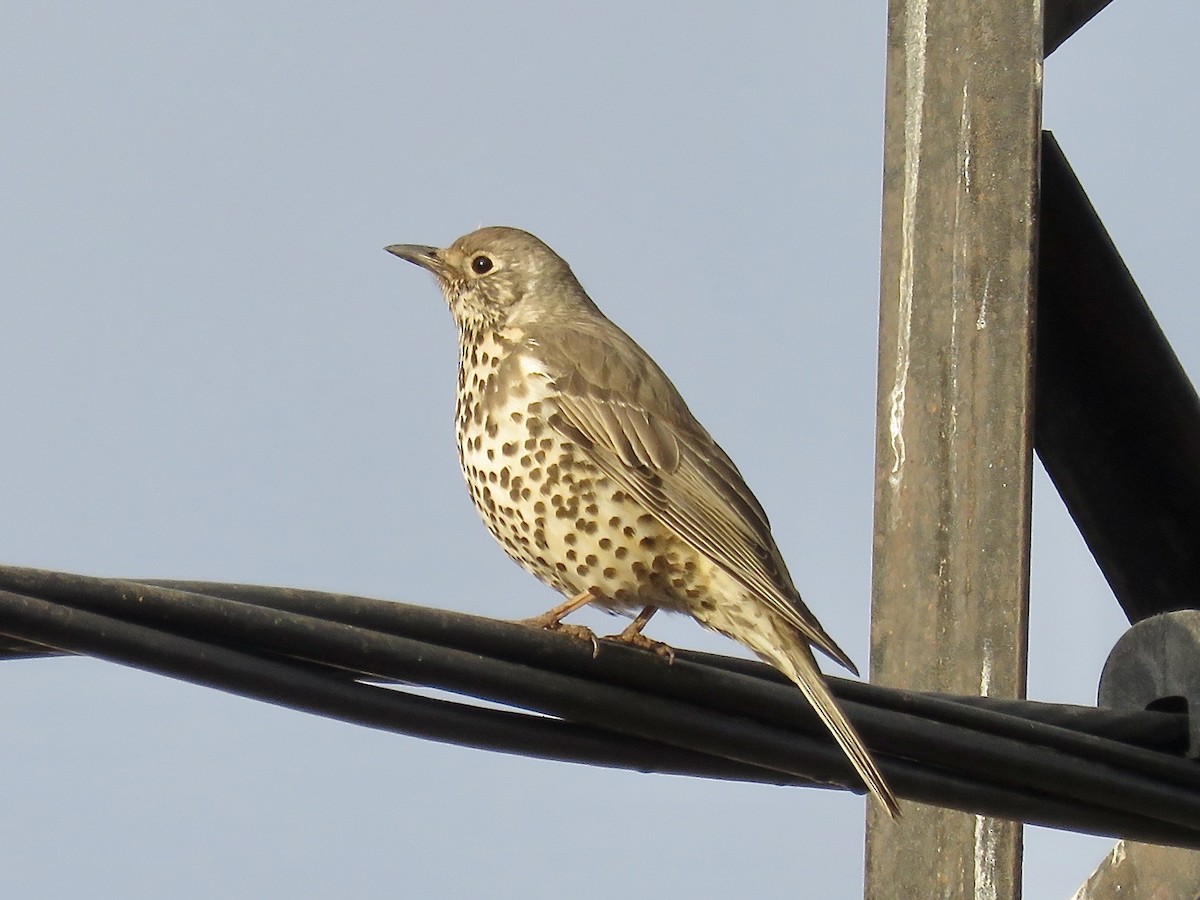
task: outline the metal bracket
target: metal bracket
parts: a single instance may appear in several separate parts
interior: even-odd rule
[[[1200,610],[1189,609],[1165,613],[1148,618],[1131,627],[1116,643],[1103,668],[1099,687],[1098,706],[1116,709],[1145,710],[1169,701],[1185,704],[1188,715],[1189,746],[1187,756],[1200,759]]]

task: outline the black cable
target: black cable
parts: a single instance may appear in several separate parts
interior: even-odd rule
[[[0,590],[0,622],[28,639],[52,644],[68,652],[87,655],[287,707],[371,727],[454,744],[530,756],[642,771],[786,784],[805,784],[809,781],[656,744],[615,737],[606,732],[553,719],[440,700],[360,683],[328,670],[229,649],[28,596]]]
[[[680,757],[674,748],[600,735],[552,720],[447,703],[373,688],[347,693],[344,687],[368,688],[348,680],[344,671],[334,670],[315,680],[306,664],[267,660],[34,598],[0,591],[0,616],[7,626],[34,640],[296,708],[361,724],[453,743],[542,757],[635,769],[786,784],[805,783],[786,776],[686,755]],[[917,764],[902,762],[897,772],[897,784],[908,786],[911,799],[967,798],[992,814],[1047,825],[1074,823],[1078,829],[1191,846],[1200,838],[1140,817],[1114,816],[1111,812],[972,783],[945,773],[922,771]]]
[[[523,752],[510,734],[492,741],[483,727],[412,722],[379,727],[512,752],[660,771],[646,760],[672,759],[676,771],[781,783],[850,780],[848,768],[798,695],[761,665],[682,652],[673,666],[653,654],[601,642],[596,657],[586,642],[487,619],[379,601],[287,589],[180,582],[151,584],[0,567],[0,585],[46,598],[61,620],[63,604],[78,615],[103,613],[109,636],[119,619],[158,637],[193,641],[277,666],[261,691],[252,681],[215,686],[370,725],[334,698],[317,710],[289,691],[281,700],[279,678],[316,677],[353,686],[355,674],[416,681],[563,716],[595,727],[583,733],[615,743],[589,744],[589,752],[537,744]],[[1159,743],[1174,740],[1181,715],[1119,713],[1007,701],[1004,713],[951,699],[835,680],[835,687],[902,797],[1026,821],[1190,846],[1200,846],[1200,782],[1196,765],[1173,756],[1013,715],[1025,709],[1086,728],[1120,731]],[[56,642],[11,609],[30,598],[0,594],[0,629],[43,644]],[[65,649],[114,658],[87,628],[101,628],[97,621],[57,643]],[[135,645],[117,661],[188,677],[163,667],[163,660]],[[505,714],[539,722],[540,736],[553,746],[560,733],[546,730],[546,718]],[[309,662],[283,662],[285,655]]]

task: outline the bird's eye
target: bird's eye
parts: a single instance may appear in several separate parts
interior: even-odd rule
[[[484,275],[493,269],[494,265],[493,260],[485,255],[481,254],[474,257],[471,262],[471,267],[473,272],[478,275]]]

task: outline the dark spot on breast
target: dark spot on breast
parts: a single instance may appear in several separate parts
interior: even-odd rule
[[[612,546],[612,541],[608,538],[601,538],[599,541],[599,547],[603,550],[608,551]]]
[[[607,567],[603,569],[603,575],[605,579],[611,580],[615,579],[617,574],[616,569],[611,567]]]

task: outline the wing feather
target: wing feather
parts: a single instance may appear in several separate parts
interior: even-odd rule
[[[697,550],[707,556],[799,629],[814,645],[853,671],[853,664],[801,601],[771,534],[767,517],[730,459],[694,418],[675,388],[644,351],[606,319],[601,330],[573,333],[548,353],[540,346],[536,349],[556,387],[557,414],[550,417],[549,424],[579,444],[605,474]]]

